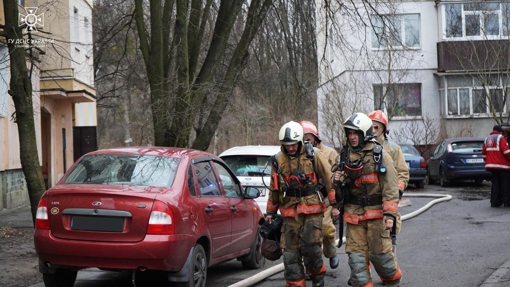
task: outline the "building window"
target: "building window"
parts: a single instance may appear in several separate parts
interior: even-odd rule
[[[386,109],[389,115],[393,117],[418,116],[422,116],[421,107],[421,83],[410,83],[408,84],[374,85],[374,102],[376,109]]]
[[[373,26],[372,33],[372,49],[403,48],[420,48],[420,14],[403,14],[401,15],[374,15],[370,18]]]
[[[79,43],[80,41],[80,35],[79,18],[78,9],[76,8],[74,8],[73,22],[74,40],[75,43]]]
[[[9,58],[8,57],[8,48],[0,43],[0,118],[8,116],[8,88],[9,84],[8,73],[9,69],[8,62]]]
[[[90,31],[89,22],[88,18],[84,18],[84,32],[83,41],[85,45],[86,45],[90,44],[89,39],[90,35]]]
[[[481,2],[475,3],[453,3],[444,5],[445,25],[445,29],[444,34],[446,38],[467,38],[477,40],[490,39],[507,38],[509,34],[510,8],[510,3]]]
[[[510,83],[503,83],[507,77],[500,77],[492,75],[483,77],[463,76],[452,76],[446,77],[447,86],[446,93],[446,100],[442,103],[447,107],[441,111],[447,111],[447,116],[487,115],[492,114],[493,110],[496,113],[507,113],[510,109],[510,99],[505,99],[510,91]]]

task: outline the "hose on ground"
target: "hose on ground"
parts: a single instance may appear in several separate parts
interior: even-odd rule
[[[411,193],[407,192],[409,193],[404,193],[403,197],[428,197],[437,198],[427,203],[427,204],[422,207],[410,213],[406,214],[402,216],[402,220],[406,220],[416,216],[424,212],[428,209],[435,204],[445,201],[448,201],[452,199],[452,196],[448,194],[439,194],[417,193]],[[284,270],[284,264],[280,263],[257,274],[229,286],[227,287],[245,287],[250,286],[263,280],[271,276]],[[343,243],[345,243],[345,237],[342,238]]]

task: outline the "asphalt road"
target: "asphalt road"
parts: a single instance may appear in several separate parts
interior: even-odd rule
[[[497,287],[510,286],[510,208],[490,208],[489,198],[490,184],[485,183],[479,187],[471,183],[461,183],[445,189],[436,185],[426,185],[424,189],[408,189],[407,194],[448,194],[452,196],[451,200],[435,204],[422,213],[403,222],[402,230],[397,241],[398,260],[403,273],[403,279],[400,286],[427,287],[433,286],[452,287]],[[275,262],[266,261],[263,269],[248,271],[242,270],[241,263],[234,260],[209,268],[208,273],[207,287],[230,286],[260,273],[265,270],[281,263],[281,259]],[[124,287],[131,286],[129,274],[106,272],[93,269],[78,272],[78,279],[74,287],[111,286]],[[340,266],[334,270],[328,269],[325,280],[327,286],[347,286],[350,270],[347,263],[347,257],[342,246],[338,251]],[[421,197],[405,197],[412,205],[398,208],[403,215],[410,214],[428,203],[435,198]],[[262,287],[285,286],[283,272],[279,272],[251,286]],[[377,275],[373,274],[374,286],[383,286]],[[41,283],[30,287],[44,287]]]

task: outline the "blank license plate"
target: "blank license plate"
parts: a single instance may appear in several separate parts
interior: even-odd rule
[[[484,161],[484,159],[482,158],[478,158],[474,159],[467,159],[466,162],[469,163],[483,163]]]
[[[124,218],[120,217],[109,217],[87,216],[78,216],[74,215],[72,219],[71,224],[71,229],[74,230],[100,231],[117,232],[122,232],[124,227]]]

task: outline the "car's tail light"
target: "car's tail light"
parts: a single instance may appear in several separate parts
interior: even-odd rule
[[[159,201],[155,201],[150,216],[147,230],[147,234],[173,234],[175,229],[174,222],[174,216],[169,206]]]
[[[453,152],[453,149],[451,144],[449,143],[448,143],[447,148],[448,152],[451,152],[449,153]]]
[[[42,197],[39,202],[38,207],[36,213],[36,222],[35,227],[38,229],[50,229],[49,220],[47,210],[47,197]]]
[[[424,159],[420,159],[420,168],[421,168],[425,169],[427,164],[426,165],[426,161]]]

